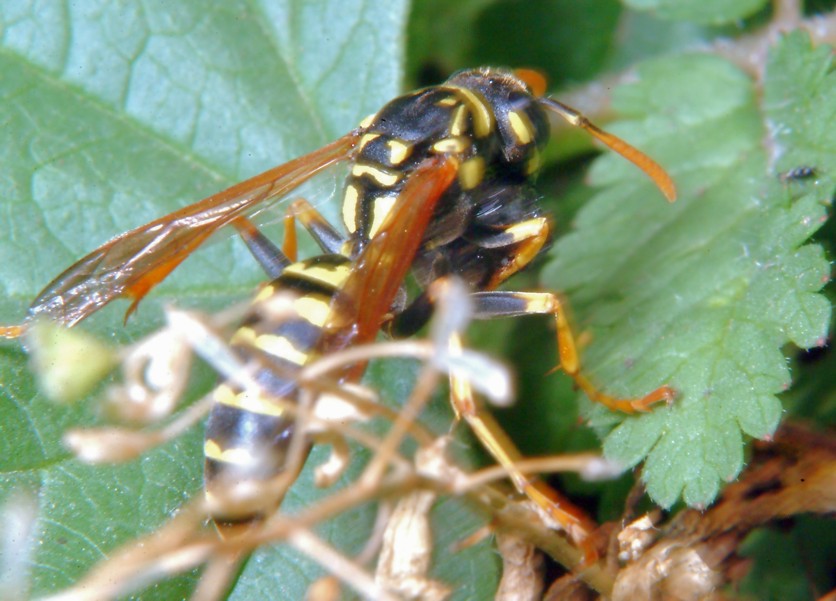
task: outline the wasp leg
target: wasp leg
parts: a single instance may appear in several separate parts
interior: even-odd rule
[[[282,245],[282,252],[294,262],[298,260],[298,243],[294,216],[291,209],[287,211],[283,219],[284,229],[284,237]]]
[[[428,291],[433,281],[440,277],[454,275],[462,279],[473,289],[492,290],[509,277],[530,263],[542,250],[549,238],[550,226],[546,217],[536,215],[521,221],[514,221],[518,212],[526,213],[530,211],[526,201],[527,188],[512,188],[500,189],[492,194],[497,198],[499,193],[507,194],[508,206],[513,207],[506,216],[495,211],[483,217],[485,222],[467,236],[472,247],[463,252],[458,248],[449,256],[444,246],[430,251],[426,249],[418,259],[425,259],[424,274],[416,273],[417,279],[425,285],[425,290],[384,326],[388,334],[399,337],[412,335],[422,328],[432,315],[434,301]],[[418,272],[423,271],[418,264]]]
[[[506,254],[508,260],[501,268],[497,269],[491,278],[482,289],[492,290],[516,272],[526,267],[541,251],[549,239],[550,231],[549,219],[541,216],[525,220],[519,223],[508,225],[494,236],[495,243],[501,240],[506,240],[504,246],[515,249],[511,252]],[[478,246],[485,248],[491,248],[491,243],[489,239],[483,239]]]
[[[576,337],[566,317],[566,302],[557,295],[545,292],[525,292],[492,291],[474,293],[470,296],[474,304],[474,318],[479,319],[487,319],[535,314],[553,314],[556,324],[558,351],[560,367],[591,400],[602,404],[610,409],[627,413],[648,412],[654,404],[664,401],[669,403],[676,395],[675,390],[668,386],[662,386],[640,398],[625,399],[612,396],[601,391],[583,374],[576,342]]]
[[[344,237],[309,203],[303,199],[298,199],[292,203],[283,219],[285,234],[281,249],[268,239],[251,220],[241,216],[232,223],[252,254],[270,278],[276,279],[290,263],[297,260],[297,241],[295,223],[297,218],[323,251],[327,253],[339,253],[345,241]]]
[[[285,237],[282,248],[284,254],[295,261],[297,254],[297,243],[295,223],[298,219],[323,252],[333,254],[340,253],[346,240],[309,202],[301,198],[294,201],[288,209],[284,218]]]
[[[381,329],[389,336],[395,338],[405,338],[413,335],[419,331],[429,320],[432,315],[434,308],[434,301],[429,293],[426,289],[414,299],[403,309],[384,322]]]
[[[544,482],[536,478],[531,478],[520,471],[516,463],[523,457],[514,443],[489,412],[482,410],[468,380],[456,372],[455,368],[450,370],[451,403],[458,419],[463,419],[488,451],[507,472],[515,487],[529,498],[544,515],[549,523],[566,531],[575,544],[584,552],[584,564],[589,565],[598,558],[590,536],[596,525],[581,510]],[[461,353],[461,338],[455,334],[449,338],[448,352],[454,356]]]
[[[249,250],[265,272],[272,279],[279,277],[283,271],[295,258],[295,250],[292,256],[287,254],[280,249],[271,241],[247,218],[239,217],[231,223],[236,229]]]
[[[329,221],[308,202],[300,198],[293,202],[289,210],[289,216],[298,220],[325,253],[340,254],[347,238],[334,228]]]

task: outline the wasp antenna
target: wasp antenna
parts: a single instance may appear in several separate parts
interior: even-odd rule
[[[664,169],[655,161],[647,155],[618,137],[603,130],[591,122],[588,118],[578,111],[556,100],[547,97],[539,100],[543,106],[560,116],[572,125],[584,129],[601,142],[633,163],[648,175],[669,202],[675,202],[677,195],[676,187],[672,179]]]

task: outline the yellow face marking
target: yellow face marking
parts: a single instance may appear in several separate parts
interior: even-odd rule
[[[365,147],[367,145],[374,140],[380,137],[380,133],[367,133],[362,136],[358,144],[358,150],[362,151]]]
[[[373,122],[376,116],[376,114],[371,114],[366,117],[360,122],[359,127],[363,129],[367,129]]]
[[[306,295],[299,298],[294,301],[294,308],[298,314],[310,323],[319,327],[324,327],[331,314],[330,305],[330,298],[310,295]]]
[[[355,177],[359,178],[364,176],[368,177],[382,187],[391,187],[397,184],[401,177],[401,173],[396,173],[389,171],[370,165],[357,163],[351,168],[351,174]]]
[[[297,276],[303,279],[335,288],[340,287],[347,278],[350,272],[350,268],[347,264],[327,265],[310,265],[297,263],[286,267],[283,273]]]
[[[451,136],[461,136],[465,135],[467,126],[467,120],[469,113],[467,106],[461,103],[454,111],[451,119],[450,132]]]
[[[358,188],[351,184],[350,184],[345,187],[342,209],[343,221],[350,234],[356,232],[356,213],[360,194]]]
[[[534,218],[516,224],[505,229],[504,233],[512,237],[513,242],[518,242],[535,237],[542,234],[547,226],[547,218]]]
[[[438,141],[430,148],[433,152],[441,154],[450,153],[460,154],[465,152],[470,146],[469,142],[463,137],[449,137]]]
[[[524,113],[512,110],[507,113],[507,115],[512,132],[518,143],[524,145],[532,142],[534,135],[533,127],[529,119]]]
[[[389,160],[394,165],[398,165],[404,161],[411,153],[412,149],[412,145],[402,141],[393,139],[387,140],[387,145],[389,148]]]
[[[375,199],[372,217],[372,222],[369,229],[369,236],[373,237],[376,235],[390,213],[398,197],[397,195],[389,195],[385,196],[382,196]]]
[[[262,334],[256,338],[255,346],[259,349],[275,357],[283,359],[298,365],[304,365],[309,358],[308,354],[294,347],[292,342],[286,337],[273,334]]]
[[[490,134],[494,127],[494,117],[492,112],[484,100],[476,94],[470,90],[456,86],[451,86],[469,107],[472,116],[474,133],[478,137],[484,137]]]
[[[463,190],[470,190],[481,184],[485,171],[485,164],[483,158],[479,156],[475,156],[463,162],[459,168],[458,177],[460,185]]]
[[[436,106],[445,107],[449,107],[454,106],[460,101],[453,96],[447,96],[435,102]]]
[[[214,397],[215,401],[221,404],[254,413],[278,417],[284,413],[284,408],[272,398],[268,396],[246,391],[237,392],[227,385],[221,385],[214,391]]]

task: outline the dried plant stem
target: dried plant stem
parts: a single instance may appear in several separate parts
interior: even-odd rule
[[[308,530],[300,529],[291,533],[287,540],[290,544],[324,567],[344,582],[348,584],[367,598],[379,601],[400,601],[399,598],[390,594],[376,583],[374,577],[359,564],[350,560],[341,553],[323,541]]]

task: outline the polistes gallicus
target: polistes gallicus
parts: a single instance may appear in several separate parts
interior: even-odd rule
[[[269,484],[282,472],[294,420],[286,405],[295,403],[299,390],[292,374],[314,359],[350,346],[372,341],[382,329],[396,336],[412,334],[426,323],[433,309],[432,284],[443,278],[460,278],[473,291],[470,297],[477,320],[542,313],[555,316],[560,366],[591,399],[621,412],[648,411],[656,402],[670,400],[674,392],[665,385],[638,399],[620,399],[600,391],[584,374],[560,298],[549,292],[496,291],[500,283],[530,263],[550,239],[550,220],[541,211],[532,181],[540,165],[540,152],[549,137],[549,115],[559,115],[643,168],[670,201],[676,196],[673,183],[659,165],[626,143],[596,127],[581,114],[551,98],[535,94],[526,82],[538,85],[529,74],[484,68],[457,73],[444,83],[395,98],[356,129],[328,145],[111,240],[63,271],[35,300],[23,325],[3,328],[2,335],[18,337],[34,319],[45,318],[71,327],[117,298],[130,298],[129,316],[141,299],[217,230],[228,225],[236,229],[272,281],[258,292],[255,308],[232,337],[231,346],[248,368],[257,388],[244,388],[229,382],[219,385],[206,431],[205,489],[212,517],[222,530],[235,529],[268,516],[282,500]],[[519,454],[510,440],[478,406],[469,383],[452,371],[451,394],[453,407],[507,472],[516,486],[579,545],[587,547],[588,529],[581,514],[544,483],[526,476],[515,467]],[[343,235],[304,200],[295,200],[287,208],[287,240],[280,250],[248,219],[254,212],[287,199],[303,183],[340,162],[349,164],[349,174],[342,192]],[[261,319],[256,307],[279,293],[289,298],[297,317],[278,322]],[[297,262],[294,221],[299,220],[321,248],[322,254]],[[338,380],[346,384],[360,379],[364,365],[345,369]],[[404,283],[411,272],[421,291],[408,297]],[[456,353],[461,343],[456,334],[450,340],[450,352]]]

